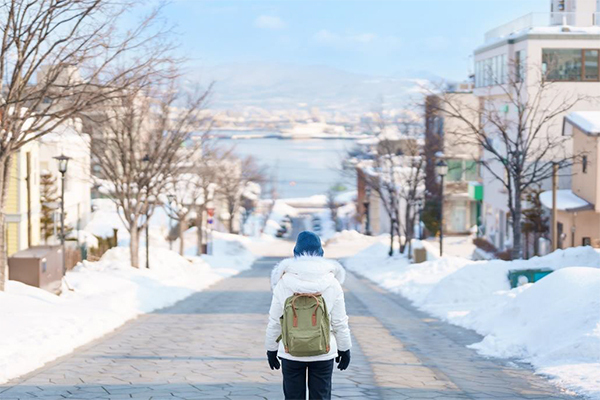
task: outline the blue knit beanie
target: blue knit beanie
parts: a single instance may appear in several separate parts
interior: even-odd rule
[[[324,253],[319,236],[312,232],[308,231],[302,231],[298,236],[294,250],[294,256],[297,257],[305,255],[314,256],[320,256],[322,257]]]

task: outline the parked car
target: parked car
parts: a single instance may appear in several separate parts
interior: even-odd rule
[[[314,216],[312,220],[312,230],[315,232],[319,232],[322,230],[321,219],[319,216]]]
[[[276,233],[276,237],[281,238],[283,238],[287,232],[287,228],[284,226],[283,226],[279,228]]]

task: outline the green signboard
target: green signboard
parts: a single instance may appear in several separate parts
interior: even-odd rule
[[[474,200],[481,201],[483,200],[483,186],[481,183],[475,182],[469,182],[468,193],[470,198]]]

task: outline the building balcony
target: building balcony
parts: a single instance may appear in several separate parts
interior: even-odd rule
[[[556,32],[560,32],[560,28],[564,26],[581,28],[588,27],[596,27],[600,26],[600,12],[595,13],[567,12],[551,12],[549,13],[529,13],[514,20],[488,31],[485,35],[485,42],[487,43],[529,30],[533,28],[541,28],[539,33],[554,33],[551,27],[556,27]]]

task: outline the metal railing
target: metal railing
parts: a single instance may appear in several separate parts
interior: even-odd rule
[[[600,26],[600,12],[594,13],[558,12],[553,12],[549,13],[530,13],[516,19],[493,29],[489,31],[485,34],[485,41],[488,42],[497,39],[529,29],[536,27],[559,26],[563,25],[572,26]]]

